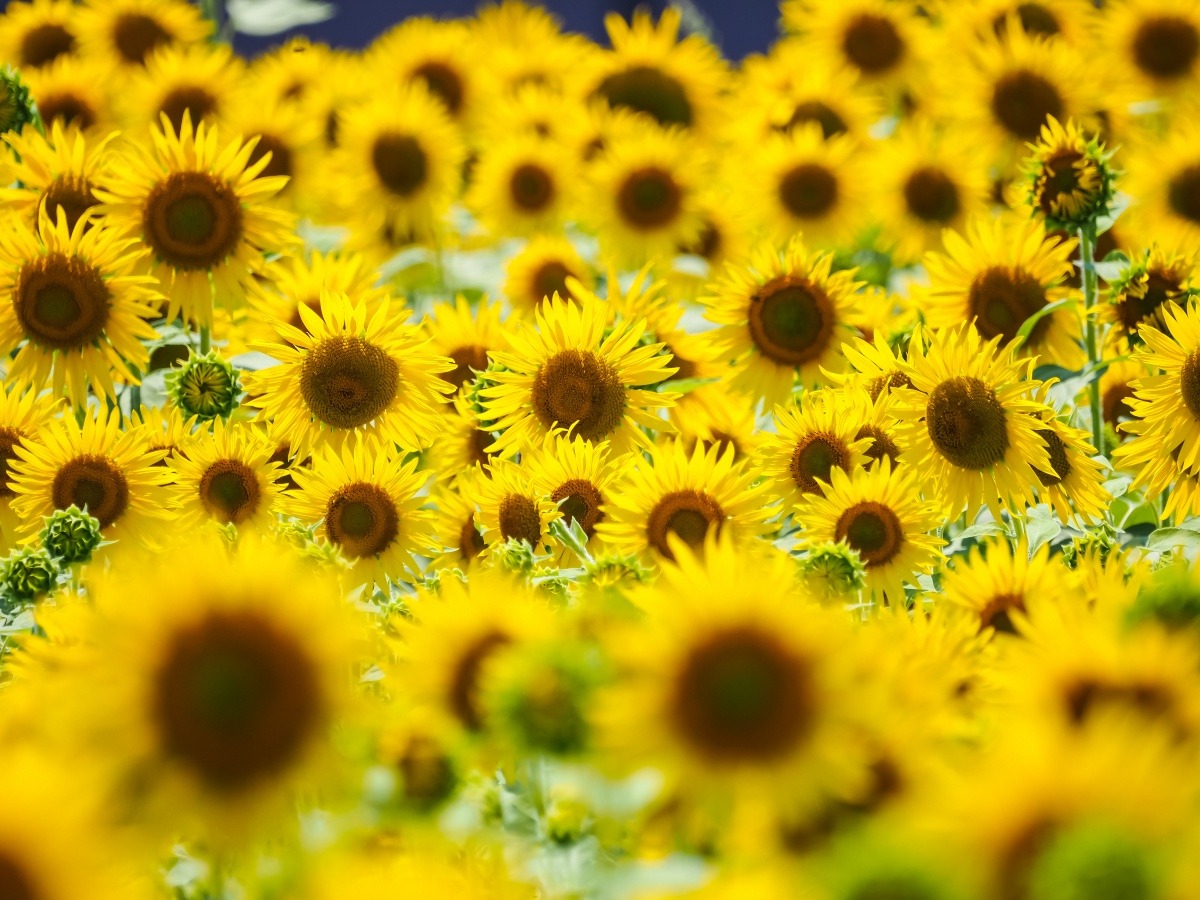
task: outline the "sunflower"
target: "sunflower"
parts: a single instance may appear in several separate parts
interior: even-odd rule
[[[165,406],[149,408],[143,406],[133,412],[130,422],[130,430],[135,430],[150,451],[164,451],[165,455],[158,465],[168,466],[171,454],[186,456],[188,447],[195,438],[195,418],[185,418],[179,408],[169,404]]]
[[[331,50],[328,45],[313,42],[305,35],[295,35],[257,57],[251,64],[250,75],[264,95],[274,101],[299,101],[309,113],[313,111],[308,102],[324,83],[330,80],[342,81],[339,63],[344,61],[343,55]],[[342,87],[361,94],[361,85],[349,84]],[[326,116],[312,116],[324,127],[327,123]]]
[[[1152,244],[1136,256],[1109,285],[1102,313],[1115,327],[1109,336],[1119,351],[1135,349],[1142,342],[1137,331],[1144,324],[1162,329],[1164,314],[1171,306],[1188,306],[1196,296],[1200,296],[1200,284],[1196,283],[1196,260],[1192,252],[1168,249]]]
[[[870,342],[859,337],[854,337],[842,344],[842,352],[854,374],[837,376],[835,380],[841,383],[856,381],[866,390],[871,400],[875,402],[880,396],[912,387],[911,383],[903,368],[907,355],[907,350],[899,351],[889,343],[885,335],[879,331],[875,331]],[[914,332],[912,341],[924,341],[923,333]]]
[[[986,169],[951,133],[938,135],[929,119],[918,119],[912,125],[900,128],[895,135],[875,150],[875,195],[884,201],[886,208],[880,216],[884,243],[890,246],[897,262],[917,261],[924,252],[939,246],[944,228],[964,231],[967,221],[985,212],[989,186]]]
[[[329,743],[330,727],[352,706],[355,642],[365,637],[365,624],[343,602],[337,583],[290,548],[265,539],[244,543],[233,553],[216,537],[192,541],[160,558],[123,559],[90,586],[94,601],[104,613],[96,638],[106,648],[83,674],[95,688],[78,714],[87,724],[89,753],[107,766],[118,807],[137,811],[137,820],[156,835],[182,833],[216,847],[230,849],[289,814],[298,791],[312,789],[329,777],[337,762]]]
[[[682,302],[691,302],[701,295],[708,280],[728,263],[742,261],[748,255],[754,223],[752,214],[729,203],[725,194],[715,188],[700,191],[697,201],[702,223],[701,231],[695,241],[676,247],[676,256],[667,275],[674,293]]]
[[[759,448],[760,441],[754,407],[747,403],[744,396],[731,391],[719,384],[710,384],[684,394],[669,411],[670,419],[677,429],[685,451],[690,454],[698,445],[705,450],[715,446],[721,455],[731,447],[736,462],[751,458]]]
[[[1054,473],[1045,441],[1039,434],[1049,409],[1030,395],[1039,384],[1028,379],[1033,362],[1014,360],[1012,348],[998,349],[998,337],[985,342],[973,327],[964,325],[940,331],[926,348],[915,342],[903,367],[913,389],[896,394],[897,435],[907,448],[905,462],[917,469],[920,478],[943,497],[945,518],[953,519],[965,510],[969,519],[986,504],[998,519],[1001,506],[1020,511],[1035,502],[1033,485],[1039,483],[1036,472]]]
[[[743,147],[749,162],[740,162],[742,154],[731,156],[727,165],[738,167],[725,176],[729,184],[738,185],[742,202],[757,213],[759,224],[781,244],[803,230],[809,240],[825,245],[834,245],[852,239],[866,214],[866,160],[853,140],[844,134],[825,139],[818,125],[810,123],[784,134],[773,134]]]
[[[576,206],[574,192],[578,179],[573,161],[558,143],[536,136],[516,136],[489,143],[472,169],[471,188],[467,201],[485,227],[493,234],[515,235],[557,231],[566,217],[572,216]]]
[[[805,387],[823,382],[823,371],[843,368],[839,347],[854,331],[847,320],[858,284],[853,280],[853,271],[831,272],[832,254],[810,253],[798,235],[781,252],[774,244],[764,243],[757,248],[748,265],[727,265],[725,276],[713,285],[714,295],[702,298],[708,319],[721,327],[713,334],[713,342],[735,366],[732,385],[772,404],[786,402],[797,380]]]
[[[109,91],[113,75],[109,67],[96,60],[65,55],[44,67],[28,73],[29,89],[44,123],[60,123],[65,126],[74,126],[98,138],[106,138],[113,129],[115,112]]]
[[[250,404],[262,409],[279,433],[288,435],[297,451],[326,443],[338,445],[356,433],[373,438],[384,446],[395,444],[411,452],[426,447],[436,426],[437,407],[454,388],[439,376],[453,368],[452,360],[434,354],[416,326],[399,324],[384,302],[368,317],[365,301],[326,291],[321,294],[320,316],[305,305],[298,306],[305,331],[276,321],[280,342],[262,345],[262,351],[280,363],[247,376],[247,389],[258,395]]]
[[[496,96],[487,98],[493,101],[516,94],[528,87],[540,87],[556,95],[577,94],[579,78],[590,68],[591,58],[601,53],[592,42],[579,35],[563,34],[559,20],[541,6],[513,0],[480,7],[471,25],[473,43],[488,72],[488,78],[483,80],[481,89]]]
[[[1072,119],[1086,126],[1090,124],[1092,111],[1100,106],[1095,95],[1096,87],[1080,50],[1064,42],[1030,36],[1020,29],[1005,30],[1003,37],[978,41],[972,48],[975,64],[967,66],[950,63],[960,57],[952,52],[942,55],[941,66],[955,65],[953,71],[943,69],[937,81],[944,93],[937,99],[949,117],[961,123],[963,145],[980,148],[986,160],[996,162],[1006,171],[1026,150],[1026,143],[1036,141],[1044,124],[1051,115],[1060,121]]]
[[[470,31],[465,21],[437,21],[427,17],[412,17],[397,25],[377,38],[368,50],[366,62],[374,81],[386,90],[393,86],[403,90],[415,85],[425,89],[452,120],[461,123],[471,118],[475,112],[480,75],[469,53],[471,46]]]
[[[385,586],[392,581],[411,581],[420,576],[420,567],[413,555],[429,555],[434,548],[432,512],[422,508],[427,498],[422,494],[429,474],[417,471],[417,457],[405,463],[392,450],[369,454],[361,441],[345,445],[339,453],[329,450],[318,456],[311,469],[295,472],[300,491],[289,493],[284,505],[285,512],[306,522],[321,522],[320,532],[353,566],[353,575],[357,582]]]
[[[631,457],[632,464],[609,502],[606,519],[597,526],[597,535],[621,552],[647,557],[653,553],[670,560],[675,558],[673,543],[676,539],[698,551],[709,532],[729,532],[740,541],[767,533],[766,520],[775,513],[765,484],[756,484],[757,473],[742,463],[735,464],[732,448],[696,446],[689,457],[679,440],[654,447],[647,458]]]
[[[610,453],[607,442],[591,443],[574,436],[551,435],[543,446],[523,460],[523,466],[529,471],[536,491],[556,505],[566,526],[577,523],[589,540],[595,535],[597,525],[606,518],[608,506],[619,471],[625,460]]]
[[[34,0],[30,2],[15,1],[7,5],[0,21],[0,57],[23,69],[39,69],[67,55],[76,55],[79,48],[79,24],[76,14],[77,6],[70,0]]]
[[[903,86],[922,59],[922,47],[929,41],[911,4],[880,0],[846,0],[837,4],[798,2],[782,3],[783,23],[788,30],[801,35],[808,52],[809,65],[820,70],[844,66],[857,73],[865,83],[894,90]]]
[[[495,442],[495,435],[481,424],[467,394],[459,391],[453,398],[451,409],[441,417],[438,430],[427,457],[427,462],[442,481],[448,484],[455,483],[473,473],[478,466],[485,466],[493,459],[488,450]]]
[[[141,434],[120,431],[120,415],[94,410],[86,413],[80,425],[71,417],[49,421],[32,437],[12,446],[16,458],[8,465],[9,487],[13,492],[12,507],[20,517],[23,538],[38,534],[44,517],[74,504],[98,520],[106,540],[130,539],[131,543],[152,539],[159,529],[155,522],[169,517],[159,488],[169,482],[170,472],[157,464],[166,452],[150,450]]]
[[[1200,5],[1193,0],[1120,0],[1106,5],[1103,28],[1098,32],[1101,40],[1098,50],[1113,71],[1112,79],[1126,100],[1140,101],[1184,95],[1195,90],[1200,69]]]
[[[891,390],[878,394],[872,399],[870,393],[860,389],[850,388],[851,395],[847,400],[848,405],[857,403],[860,409],[861,423],[855,435],[856,440],[865,438],[870,442],[863,452],[866,458],[865,466],[886,459],[896,468],[905,450],[905,445],[897,430],[898,422],[895,412],[896,400]]]
[[[221,116],[222,128],[256,142],[247,165],[252,168],[269,153],[270,157],[258,175],[264,178],[282,176],[288,179],[276,198],[283,206],[301,213],[313,214],[321,212],[316,182],[319,177],[323,136],[322,123],[310,117],[297,101],[264,102],[256,86],[247,85],[226,104]]]
[[[1089,0],[980,0],[969,5],[947,4],[945,10],[953,19],[945,25],[956,35],[955,39],[961,43],[994,37],[1003,37],[1010,25],[1014,25],[1025,34],[1046,39],[1058,39],[1079,48],[1090,48],[1095,36],[1096,8]]]
[[[921,499],[915,474],[910,466],[894,471],[890,461],[885,459],[867,470],[857,469],[850,472],[834,467],[823,491],[806,493],[795,510],[795,520],[802,527],[801,547],[828,541],[842,541],[858,553],[866,569],[866,590],[884,603],[904,605],[904,583],[917,587],[917,575],[930,573],[939,560],[943,542],[936,532],[944,523],[937,503]]]
[[[488,373],[488,386],[479,391],[482,407],[479,418],[492,430],[501,432],[492,451],[506,452],[539,445],[555,427],[569,428],[574,435],[589,441],[609,440],[616,452],[623,452],[633,446],[649,447],[650,442],[642,428],[662,431],[670,428],[655,412],[672,404],[674,395],[643,388],[666,380],[674,371],[660,344],[638,345],[644,331],[644,322],[626,320],[608,328],[606,305],[591,296],[579,304],[560,304],[545,306],[536,313],[536,324],[524,322],[507,337],[510,350],[492,352],[491,357],[501,368]]]
[[[585,88],[588,97],[605,100],[612,109],[632,111],[664,127],[677,126],[705,133],[720,122],[721,96],[727,70],[718,53],[706,40],[695,34],[677,40],[682,17],[678,9],[667,7],[656,25],[647,12],[637,10],[629,23],[616,13],[609,13],[604,20],[613,50],[596,57]]]
[[[409,606],[413,619],[397,623],[402,643],[396,648],[400,659],[396,674],[415,699],[445,713],[465,731],[478,733],[484,724],[480,699],[489,668],[497,658],[556,635],[556,622],[551,607],[525,583],[495,568],[473,572],[468,583],[453,577],[444,578],[436,595],[421,590]]]
[[[173,494],[180,529],[198,529],[208,522],[236,526],[240,533],[263,530],[275,521],[275,513],[282,490],[279,464],[272,459],[276,447],[262,432],[248,425],[230,425],[217,418],[211,432],[201,431],[194,435],[183,452],[176,452],[169,461],[174,483]]]
[[[595,286],[591,268],[584,261],[570,240],[562,236],[540,235],[533,238],[507,263],[503,294],[516,310],[530,313],[556,295],[565,300],[576,299],[568,285],[568,279],[576,279],[588,292]]]
[[[1132,418],[1129,402],[1135,395],[1134,385],[1138,379],[1151,374],[1144,365],[1126,360],[1111,363],[1100,377],[1101,404],[1104,422],[1113,429],[1119,440],[1121,432],[1117,430],[1118,425]]]
[[[437,536],[436,543],[446,551],[437,558],[435,565],[469,568],[484,552],[487,545],[479,529],[475,504],[464,495],[449,488],[438,482],[430,493],[430,500],[436,511],[435,531]],[[471,492],[473,479],[477,476],[478,469],[462,472],[457,481],[460,491]]]
[[[195,127],[205,124],[212,126],[225,112],[244,77],[245,65],[228,44],[205,42],[189,46],[167,45],[148,53],[143,68],[135,69],[123,97],[122,107],[125,121],[134,129],[155,128],[164,115],[175,133],[183,131],[186,114]]]
[[[1039,221],[1011,216],[995,219],[975,218],[964,235],[946,230],[944,237],[945,251],[928,254],[924,263],[929,274],[929,287],[922,293],[923,309],[931,327],[940,328],[971,322],[985,340],[995,339],[1007,346],[1016,338],[1023,323],[1049,305],[1074,295],[1062,282],[1071,269],[1071,252],[1077,243],[1073,240],[1058,241],[1048,236]],[[1021,346],[1022,355],[1037,354],[1041,360],[1068,368],[1076,367],[1083,362],[1078,313],[1069,305],[1041,315]]]
[[[0,196],[14,214],[36,230],[42,208],[52,224],[56,221],[60,208],[66,216],[67,231],[71,233],[86,211],[99,204],[92,187],[102,179],[102,166],[115,133],[100,139],[87,138],[77,126],[64,126],[61,120],[55,120],[50,127],[49,137],[36,130],[26,130],[22,134],[8,133],[3,137],[17,155],[13,168],[13,178],[18,184],[16,188],[0,189]]]
[[[1193,246],[1200,237],[1200,152],[1197,148],[1200,137],[1200,125],[1184,117],[1164,135],[1138,142],[1125,157],[1127,175],[1122,187],[1133,199],[1128,213],[1129,227],[1143,236],[1142,244],[1154,242],[1169,248]]]
[[[562,514],[556,503],[535,484],[532,470],[527,465],[519,465],[510,460],[497,458],[487,464],[487,478],[481,473],[464,487],[477,501],[479,509],[478,524],[482,530],[488,553],[498,552],[508,540],[525,541],[537,553],[555,544],[548,532],[550,523],[561,518]]]
[[[473,308],[463,295],[458,295],[453,303],[437,303],[422,323],[423,332],[429,337],[433,351],[452,360],[455,368],[441,376],[460,393],[465,393],[479,374],[487,370],[489,352],[503,347],[505,330],[501,322],[502,306],[498,303],[492,303],[485,297],[479,299]]]
[[[778,406],[774,410],[775,429],[760,438],[759,465],[763,474],[773,479],[775,496],[783,499],[789,504],[803,500],[807,494],[822,495],[834,468],[846,473],[868,462],[865,452],[872,444],[870,437],[857,437],[865,422],[861,414],[862,405],[846,401],[850,395],[830,390],[802,393],[797,404]]]
[[[293,240],[291,216],[269,206],[266,201],[283,186],[284,179],[257,177],[266,161],[247,167],[254,145],[237,138],[224,143],[215,128],[200,124],[194,130],[188,112],[178,133],[166,120],[161,129],[152,129],[152,150],[132,143],[114,166],[103,189],[94,189],[107,221],[126,230],[150,248],[148,271],[157,278],[169,302],[168,321],[180,316],[206,325],[211,323],[213,299],[230,306],[241,301],[254,269],[261,264],[263,254],[287,248]]]
[[[1111,498],[1103,486],[1107,476],[1104,466],[1093,458],[1098,451],[1092,446],[1089,434],[1083,430],[1072,426],[1058,416],[1050,416],[1044,419],[1038,434],[1045,442],[1053,472],[1036,471],[1038,482],[1037,491],[1041,500],[1053,506],[1064,523],[1070,522],[1073,515],[1085,522],[1093,522],[1103,517]],[[1048,387],[1041,398],[1049,404]]]
[[[89,0],[78,13],[78,28],[81,50],[85,55],[100,56],[124,69],[135,69],[145,65],[149,54],[160,48],[170,46],[189,46],[199,44],[209,36],[212,26],[195,6],[182,0]]]
[[[839,613],[825,610],[796,591],[794,562],[779,552],[748,552],[727,535],[705,541],[703,557],[682,547],[679,560],[664,565],[657,582],[633,592],[632,601],[646,610],[646,621],[630,633],[618,630],[606,644],[621,677],[600,697],[596,716],[602,748],[630,769],[653,766],[685,794],[715,803],[728,799],[755,802],[788,812],[812,807],[823,792],[836,794],[857,789],[866,778],[861,742],[851,738],[857,701],[851,661],[846,653],[847,623]]]
[[[32,447],[36,445],[38,435],[54,413],[56,404],[51,397],[5,384],[0,393],[0,551],[7,552],[15,543],[21,521],[11,503],[16,494],[9,480],[10,467],[14,466],[18,458],[16,452],[18,446]]]
[[[693,137],[680,129],[634,128],[627,125],[614,129],[603,152],[586,169],[580,215],[597,234],[606,254],[616,260],[639,265],[651,259],[672,256],[680,246],[688,246],[700,237],[703,223],[698,205],[698,192],[705,179],[707,166]]]
[[[386,226],[396,235],[428,236],[456,198],[460,188],[465,151],[459,132],[437,99],[417,84],[394,92],[380,92],[367,101],[340,111],[337,150],[330,162],[340,198],[335,205],[341,216],[354,222],[365,232],[376,233]]]
[[[56,396],[67,395],[76,406],[84,406],[90,388],[115,400],[117,394],[112,380],[137,381],[136,369],[144,369],[150,357],[142,341],[158,336],[147,321],[158,314],[152,305],[159,297],[150,278],[135,273],[140,267],[145,252],[117,229],[98,225],[89,228],[86,217],[69,230],[61,205],[54,224],[43,214],[37,234],[22,220],[14,218],[0,236],[0,291],[12,301],[0,307],[0,354],[18,351],[8,370],[8,378],[33,386],[36,391],[50,383]]]
[[[1033,596],[1060,599],[1072,596],[1075,585],[1075,575],[1063,564],[1061,555],[1050,555],[1048,543],[1030,555],[1027,543],[1023,539],[1014,546],[1005,539],[999,538],[976,547],[944,572],[940,602],[947,604],[978,623],[979,630],[1012,635],[1017,633],[1013,616],[1027,611]]]

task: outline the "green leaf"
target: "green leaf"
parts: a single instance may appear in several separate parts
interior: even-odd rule
[[[1165,551],[1181,547],[1190,551],[1200,551],[1200,532],[1177,527],[1159,528],[1151,533],[1147,539],[1146,548],[1153,551]]]
[[[1044,306],[1024,321],[1017,333],[1018,346],[1023,344],[1039,321],[1059,309],[1075,305],[1077,301],[1075,297],[1069,296]]]
[[[1027,516],[1025,525],[1029,551],[1031,555],[1044,544],[1054,539],[1062,530],[1062,525],[1046,510],[1036,508],[1030,510]]]
[[[703,378],[697,377],[692,378],[673,380],[669,380],[659,383],[656,387],[657,392],[672,392],[682,394],[686,394],[704,386],[718,381],[718,378]]]

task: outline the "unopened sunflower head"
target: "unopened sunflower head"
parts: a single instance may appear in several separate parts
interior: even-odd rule
[[[28,87],[22,80],[17,70],[7,65],[0,68],[0,133],[9,132],[20,134],[26,124],[41,124],[39,113]]]
[[[1032,151],[1025,163],[1025,200],[1050,228],[1072,231],[1095,223],[1097,219],[1109,213],[1113,198],[1116,173],[1110,163],[1112,154],[1094,137],[1089,137],[1075,122],[1068,120],[1064,126],[1051,116],[1042,127],[1038,141],[1029,145]]]
[[[227,418],[238,405],[242,394],[238,371],[217,352],[212,350],[202,355],[191,352],[182,367],[169,373],[166,377],[167,388],[172,402],[186,417],[197,417],[204,422],[217,417]]]

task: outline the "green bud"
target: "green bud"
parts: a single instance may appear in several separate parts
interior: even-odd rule
[[[67,509],[56,511],[44,519],[44,526],[40,536],[42,544],[46,551],[64,565],[87,562],[102,542],[100,521],[71,504]]]
[[[0,562],[0,579],[6,611],[10,611],[13,606],[29,602],[53,589],[60,573],[59,564],[45,550],[27,547],[12,552]]]
[[[1158,886],[1159,877],[1154,860],[1146,850],[1126,835],[1109,827],[1087,824],[1076,827],[1056,836],[1034,862],[1030,875],[1028,897],[1032,900],[1148,900],[1161,896]]]
[[[511,572],[523,575],[532,573],[536,562],[534,550],[526,541],[514,538],[509,538],[494,553],[494,558],[498,566]]]
[[[192,351],[181,367],[173,370],[164,377],[171,402],[183,412],[186,417],[196,416],[203,422],[217,417],[228,418],[238,405],[242,394],[238,371],[214,350],[210,350],[207,354],[199,355]]]
[[[619,587],[648,582],[652,576],[652,570],[648,568],[634,555],[620,555],[610,554],[597,557],[584,563],[584,572],[583,581],[601,588]]]
[[[0,133],[9,132],[20,132],[26,124],[41,125],[41,120],[28,88],[21,79],[17,71],[6,64],[0,71]]]
[[[855,597],[865,584],[865,567],[858,553],[843,542],[826,541],[809,546],[800,561],[800,569],[807,584],[825,600],[849,600]]]
[[[573,792],[560,787],[554,790],[544,816],[543,825],[547,838],[558,845],[577,842],[584,834],[590,818],[590,811],[585,800]]]

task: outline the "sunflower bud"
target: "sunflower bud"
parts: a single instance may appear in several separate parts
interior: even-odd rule
[[[585,561],[583,581],[600,588],[619,588],[647,582],[652,576],[652,571],[644,565],[633,555],[602,555],[590,561]]]
[[[1094,138],[1088,139],[1075,123],[1070,121],[1064,126],[1051,116],[1042,128],[1040,139],[1030,146],[1033,152],[1025,164],[1027,202],[1042,216],[1049,228],[1067,231],[1075,231],[1109,213],[1114,193],[1115,173],[1110,164],[1111,154]]]
[[[1123,834],[1110,828],[1082,824],[1056,837],[1039,856],[1032,869],[1028,896],[1033,900],[1135,900],[1160,896],[1157,884],[1159,877],[1154,860],[1145,849]]]
[[[866,572],[865,567],[858,553],[844,543],[827,541],[810,546],[800,561],[802,575],[808,585],[824,601],[847,601],[855,599],[865,584]]]
[[[44,526],[40,536],[43,548],[63,565],[88,562],[102,540],[100,521],[72,504],[66,509],[56,511],[44,519]]]
[[[585,833],[591,816],[587,802],[573,790],[558,785],[553,791],[544,816],[543,824],[547,838],[558,845],[577,842]]]
[[[6,612],[18,605],[32,601],[39,596],[47,593],[55,586],[60,570],[57,562],[46,550],[27,548],[14,551],[0,562],[0,602]]]
[[[534,550],[527,541],[516,538],[509,538],[493,552],[493,557],[499,567],[516,574],[527,575],[533,572],[535,564],[535,557]]]
[[[228,418],[237,406],[242,395],[241,385],[237,370],[214,350],[200,356],[192,351],[183,366],[167,374],[166,383],[170,399],[187,417],[195,416],[204,422],[218,417]]]
[[[0,133],[9,132],[19,133],[26,124],[41,125],[41,120],[28,88],[21,79],[17,71],[10,66],[4,66],[0,71]]]

